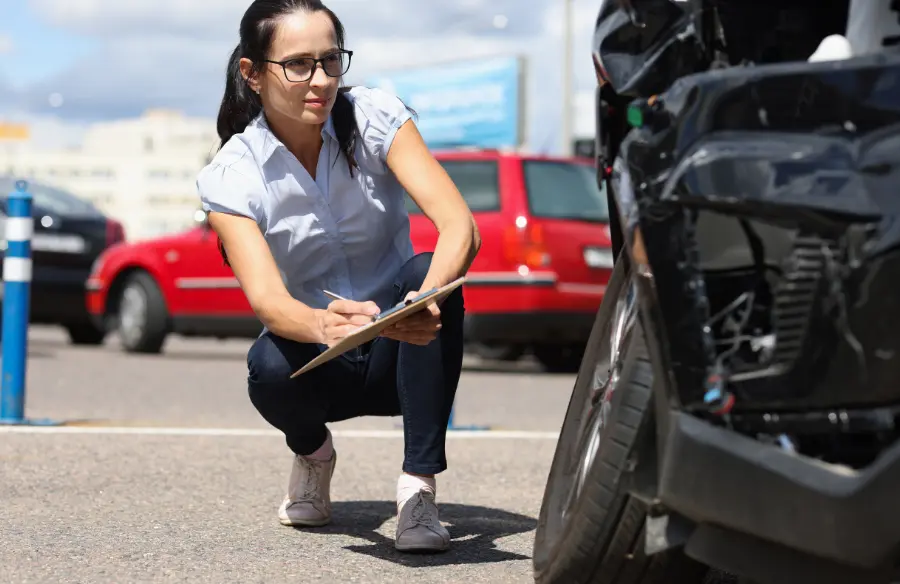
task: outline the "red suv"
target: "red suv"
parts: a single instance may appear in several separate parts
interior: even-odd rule
[[[465,293],[466,313],[466,338],[475,351],[492,357],[513,359],[530,349],[547,370],[576,370],[612,268],[606,196],[598,187],[592,160],[528,156],[512,153],[478,151],[442,153],[437,156],[465,198],[476,219],[483,240],[482,247],[470,271]],[[438,235],[433,225],[408,198],[412,241],[417,252],[433,250]]]
[[[436,154],[466,199],[480,228],[483,246],[471,269],[465,291],[467,340],[476,351],[494,357],[515,358],[530,349],[549,370],[571,370],[577,367],[612,267],[605,195],[598,189],[591,161],[527,156],[509,153],[477,151]],[[117,329],[127,351],[159,352],[168,333],[222,337],[256,336],[262,329],[232,274],[219,255],[216,236],[204,224],[186,233],[112,247],[100,257],[88,282],[88,308],[98,321]],[[438,232],[408,198],[413,246],[417,252],[432,251]]]

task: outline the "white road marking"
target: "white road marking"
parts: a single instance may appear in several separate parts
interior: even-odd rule
[[[143,435],[166,436],[248,437],[284,437],[278,430],[256,429],[203,428],[108,426],[54,426],[0,425],[0,434],[71,434],[94,435]],[[536,440],[558,440],[558,433],[553,432],[497,430],[453,430],[447,432],[447,439],[513,439]],[[403,430],[333,430],[332,434],[336,438],[386,439],[403,439]]]

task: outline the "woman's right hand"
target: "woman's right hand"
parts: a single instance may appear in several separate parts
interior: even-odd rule
[[[372,322],[373,316],[377,315],[380,311],[379,307],[373,302],[359,302],[348,300],[336,300],[331,302],[325,310],[316,310],[318,328],[320,332],[320,342],[330,347],[336,344],[359,327]]]

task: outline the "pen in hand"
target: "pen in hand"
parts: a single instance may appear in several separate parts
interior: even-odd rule
[[[331,292],[327,290],[323,290],[324,294],[334,300],[348,301],[349,300],[335,293]],[[374,323],[377,319],[377,316],[373,315],[371,319]]]
[[[339,295],[334,293],[327,290],[323,290],[324,294],[329,297],[333,300],[347,300],[347,299]]]

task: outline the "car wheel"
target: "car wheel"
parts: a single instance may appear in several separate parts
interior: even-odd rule
[[[585,348],[584,345],[560,345],[544,344],[536,345],[533,349],[534,356],[547,371],[553,373],[576,373],[582,360]]]
[[[159,353],[168,333],[168,314],[161,291],[152,276],[146,272],[139,271],[131,273],[122,287],[117,306],[117,331],[123,346],[127,352],[140,353]]]
[[[74,324],[66,325],[66,327],[71,343],[77,345],[98,345],[102,344],[106,336],[106,332],[89,323]]]
[[[635,286],[622,260],[617,264],[610,282],[610,293],[599,310],[563,424],[544,494],[535,540],[533,558],[535,581],[540,584],[701,584],[708,568],[688,558],[680,550],[645,556],[643,545],[646,509],[642,502],[630,497],[621,487],[621,478],[641,427],[651,408],[652,367],[649,360],[637,311]]]

